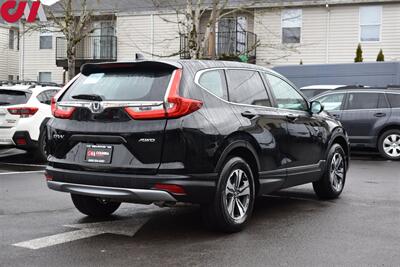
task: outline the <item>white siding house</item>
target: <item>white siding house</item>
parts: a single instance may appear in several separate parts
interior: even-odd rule
[[[179,58],[179,54],[175,54],[180,51],[180,41],[178,24],[176,23],[177,19],[177,15],[175,14],[162,13],[162,14],[152,12],[152,13],[137,14],[127,13],[121,13],[117,15],[116,31],[118,43],[118,60],[126,61],[134,59],[136,53],[142,53],[148,58],[158,58],[162,57]]]
[[[42,33],[29,31],[23,35],[22,35],[20,44],[21,48],[21,52],[20,56],[21,60],[20,71],[20,76],[22,80],[30,80],[35,81],[63,83],[64,69],[56,66],[56,59],[55,55],[56,51],[55,47],[56,41],[56,36],[52,33]]]
[[[380,49],[383,49],[386,61],[398,60],[400,56],[399,42],[400,38],[400,2],[386,3],[376,1],[376,3],[344,5],[337,5],[310,7],[292,7],[290,8],[302,10],[300,43],[282,45],[282,13],[288,9],[282,8],[273,10],[259,9],[255,11],[255,30],[262,45],[257,50],[257,63],[265,65],[272,64],[276,65],[283,64],[297,64],[301,61],[305,64],[330,63],[348,63],[353,62],[357,45],[362,44],[364,61],[375,61]]]
[[[0,24],[0,80],[15,80],[19,78],[19,56],[18,35],[18,29],[6,24]]]
[[[388,0],[304,0],[272,1],[258,1],[247,10],[231,14],[216,26],[218,32],[241,30],[256,34],[260,44],[253,56],[257,64],[268,66],[294,64],[348,63],[353,62],[357,45],[362,44],[364,61],[375,61],[380,49],[384,49],[385,61],[400,60],[400,1]],[[136,53],[142,53],[148,58],[170,57],[179,59],[178,53],[182,47],[176,13],[164,9],[160,10],[149,5],[141,9],[135,8],[136,0],[121,2],[119,10],[102,11],[102,15],[113,17],[113,36],[115,43],[104,45],[103,31],[98,31],[101,38],[81,43],[86,56],[79,63],[92,62],[98,60],[122,61],[133,60]],[[56,66],[56,36],[49,37],[39,33],[29,33],[21,37],[20,63],[18,68],[18,57],[13,56],[19,51],[8,51],[8,29],[0,28],[0,45],[6,53],[0,59],[5,62],[0,64],[0,79],[6,78],[10,75],[20,75],[23,80],[46,80],[50,77],[53,82],[63,83],[64,69]],[[222,54],[227,48],[230,52],[233,48],[223,43],[223,38],[217,36],[218,48]],[[237,43],[235,51],[246,44],[237,40],[239,35],[233,36]],[[206,21],[202,20],[200,32],[205,30]],[[40,47],[41,39],[47,40],[44,47]],[[49,38],[52,38],[52,47],[47,46]],[[104,31],[106,35],[110,35],[110,31]],[[110,44],[113,50],[109,53]]]

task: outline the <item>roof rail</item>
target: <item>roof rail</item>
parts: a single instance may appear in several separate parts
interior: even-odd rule
[[[387,89],[398,90],[399,89],[400,91],[400,85],[389,85],[388,84]]]
[[[355,85],[347,85],[342,87],[336,88],[339,89],[364,89],[369,87],[370,86],[361,85],[357,84]]]

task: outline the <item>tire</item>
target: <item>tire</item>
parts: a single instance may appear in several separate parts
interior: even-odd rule
[[[227,233],[233,233],[241,231],[246,225],[248,223],[253,211],[255,192],[254,180],[252,171],[249,165],[241,157],[232,157],[224,165],[220,174],[215,197],[212,203],[202,207],[204,221],[208,227]]]
[[[47,131],[48,130],[44,129],[40,132],[40,134],[38,142],[38,148],[36,152],[36,158],[41,161],[46,162],[48,157],[47,148]]]
[[[334,144],[331,148],[327,157],[327,161],[323,175],[321,179],[313,183],[313,187],[316,194],[320,199],[334,199],[338,198],[341,194],[344,188],[346,180],[346,172],[347,168],[346,163],[346,155],[342,147],[338,144]]]
[[[385,158],[391,160],[400,160],[400,130],[395,129],[384,132],[380,137],[378,143],[378,148],[381,155]]]
[[[72,201],[77,209],[82,213],[88,216],[98,218],[108,217],[112,214],[120,207],[121,203],[117,202],[113,202],[103,201],[95,197],[85,196],[81,195],[71,194]]]

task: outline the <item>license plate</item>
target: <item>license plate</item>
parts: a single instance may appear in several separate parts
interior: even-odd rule
[[[87,145],[86,150],[86,156],[85,158],[86,162],[92,163],[105,164],[110,164],[111,162],[113,150],[113,146],[103,145]]]

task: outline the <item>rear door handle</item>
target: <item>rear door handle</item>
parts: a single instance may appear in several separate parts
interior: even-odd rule
[[[291,121],[294,121],[298,119],[300,117],[297,115],[293,114],[289,114],[285,116]]]
[[[377,117],[385,117],[386,115],[386,113],[375,113],[374,116]]]
[[[254,113],[250,111],[246,111],[240,114],[242,115],[242,116],[249,119],[253,119],[258,116],[257,115],[257,114]]]

